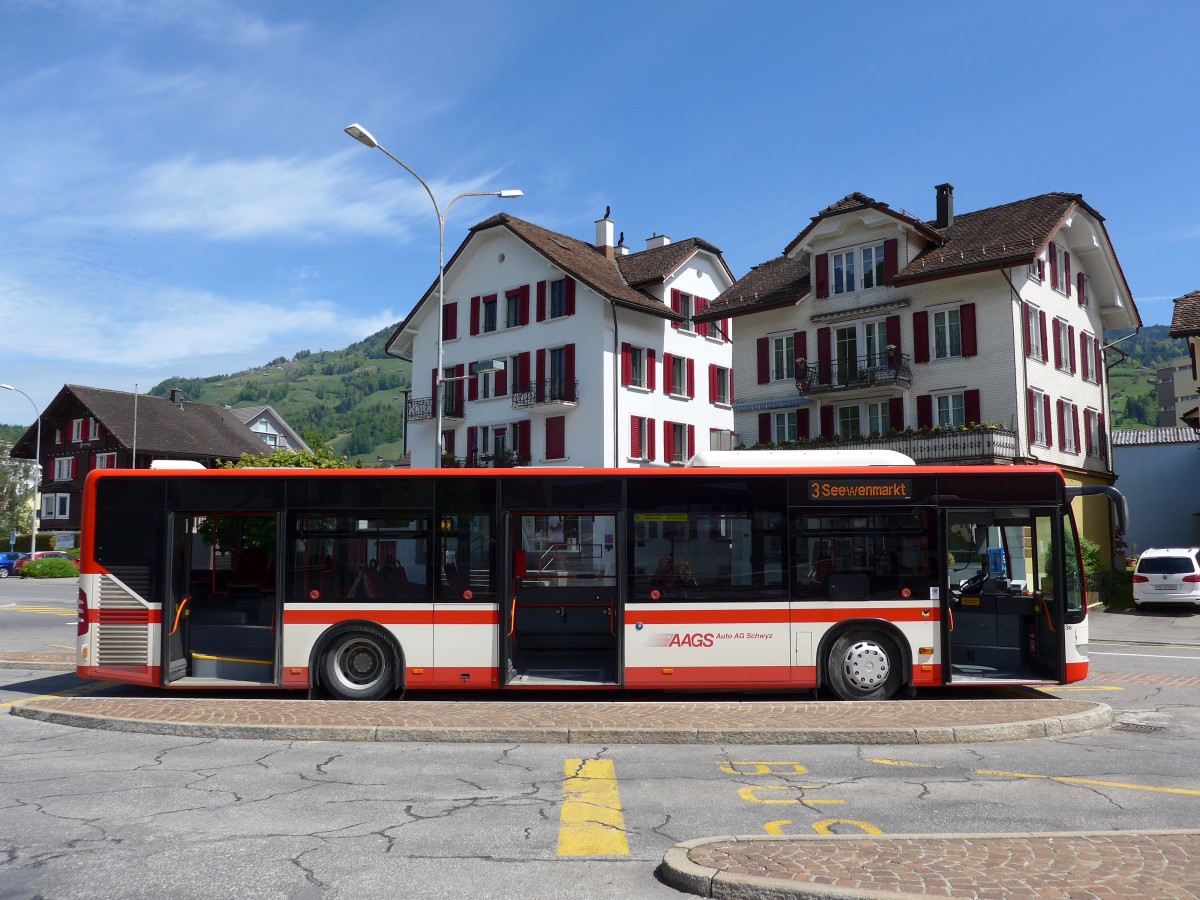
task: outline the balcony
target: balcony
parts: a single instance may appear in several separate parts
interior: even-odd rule
[[[479,453],[472,456],[458,457],[447,454],[442,456],[442,468],[511,468],[529,465],[529,459],[520,456],[514,451],[505,451],[499,454]]]
[[[408,422],[434,419],[436,410],[432,396],[427,398],[409,398],[406,403],[406,416]],[[443,407],[442,411],[443,419],[461,419],[465,418],[463,400],[461,396],[448,396],[443,399]]]
[[[817,394],[861,389],[880,386],[908,387],[912,380],[909,354],[890,352],[861,356],[847,360],[827,360],[812,366],[802,360],[797,360],[795,377],[797,390],[805,394]]]
[[[530,408],[544,406],[555,406],[574,407],[578,400],[578,381],[559,378],[552,378],[523,385],[517,385],[512,392],[512,407],[517,408]]]
[[[819,439],[778,446],[791,449],[880,449],[893,450],[909,456],[918,464],[966,465],[987,464],[1012,464],[1019,456],[1019,444],[1016,432],[1000,427],[985,426],[961,429],[954,427],[927,430],[911,430],[881,438],[839,439],[831,441]]]

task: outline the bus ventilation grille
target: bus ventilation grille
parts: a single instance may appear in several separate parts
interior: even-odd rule
[[[149,663],[148,657],[150,641],[148,624],[102,623],[98,625],[96,664],[100,666],[113,665],[145,665]],[[103,574],[100,579],[99,608],[102,612],[125,611],[148,619],[148,605],[111,577]],[[144,567],[128,567],[136,575]],[[144,581],[148,584],[148,577],[143,577]]]

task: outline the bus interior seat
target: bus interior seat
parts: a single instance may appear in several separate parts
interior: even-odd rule
[[[849,600],[866,598],[870,592],[870,583],[868,575],[864,573],[830,573],[828,580],[828,596],[830,600]]]
[[[268,572],[269,560],[266,551],[257,547],[246,548],[239,556],[227,585],[231,589],[242,589],[259,590]]]

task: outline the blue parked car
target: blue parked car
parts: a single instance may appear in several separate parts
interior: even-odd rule
[[[13,573],[17,561],[28,557],[29,553],[13,552],[4,552],[0,554],[0,578],[6,578]]]

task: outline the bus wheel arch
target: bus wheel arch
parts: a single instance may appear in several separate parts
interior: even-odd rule
[[[314,685],[319,684],[337,699],[356,700],[376,700],[404,690],[404,653],[394,636],[385,629],[369,621],[344,622],[328,630],[315,644],[310,665]]]
[[[903,635],[892,623],[872,619],[848,621],[829,631],[821,641],[817,658],[819,686],[827,687],[842,700],[889,700],[912,683],[911,652]]]

